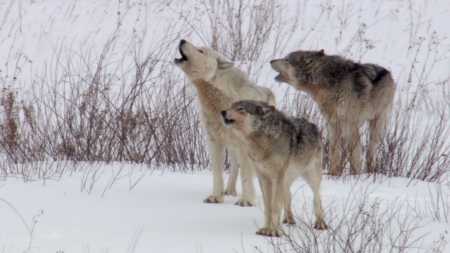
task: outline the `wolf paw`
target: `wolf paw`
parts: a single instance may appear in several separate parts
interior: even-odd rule
[[[260,235],[272,237],[281,237],[282,234],[281,233],[279,230],[272,228],[261,228],[255,233],[258,235]]]
[[[236,189],[229,188],[224,191],[224,195],[226,195],[237,196],[237,192]]]
[[[319,230],[323,230],[328,229],[328,227],[324,220],[322,219],[318,219],[315,224],[314,228]]]
[[[224,201],[223,195],[218,196],[212,195],[208,197],[209,198],[204,199],[204,203],[223,203]]]
[[[238,205],[242,207],[254,206],[255,204],[253,200],[247,199],[242,199],[244,198],[240,199],[234,204],[237,205]]]

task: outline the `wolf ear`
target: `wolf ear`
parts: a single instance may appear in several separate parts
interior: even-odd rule
[[[271,114],[274,110],[275,109],[274,106],[259,106],[258,105],[257,110],[258,115],[262,116],[263,120],[264,119]]]
[[[217,60],[219,68],[220,69],[226,69],[230,68],[234,66],[234,63],[226,60],[224,58],[220,57]]]
[[[318,54],[321,55],[325,55],[324,50],[325,49],[321,49],[322,50],[318,51]]]

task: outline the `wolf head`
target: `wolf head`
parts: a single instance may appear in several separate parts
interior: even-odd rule
[[[283,59],[275,59],[269,62],[273,69],[280,73],[274,79],[279,82],[285,82],[295,86],[295,80],[304,78],[306,75],[310,74],[311,70],[320,67],[320,61],[325,55],[323,48],[322,50],[318,51],[299,51],[293,52]]]
[[[206,47],[196,47],[184,40],[181,40],[179,44],[179,51],[181,55],[181,58],[175,58],[174,61],[175,66],[181,68],[192,82],[198,80],[209,81],[215,76],[217,71],[223,69],[227,69],[233,67],[234,63],[227,60],[211,49]]]
[[[232,128],[236,132],[241,135],[245,136],[254,132],[261,131],[264,127],[268,125],[268,121],[275,111],[276,111],[274,107],[264,102],[251,100],[242,100],[236,102],[232,104],[231,108],[221,111],[222,116],[224,121],[224,124]]]

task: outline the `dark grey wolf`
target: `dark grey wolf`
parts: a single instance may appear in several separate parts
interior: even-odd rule
[[[205,47],[196,47],[182,39],[177,47],[182,57],[174,60],[174,64],[186,74],[190,82],[195,86],[200,104],[200,119],[207,138],[211,158],[213,175],[213,193],[203,201],[207,203],[223,203],[223,195],[236,195],[236,184],[238,173],[238,160],[241,167],[242,197],[236,204],[242,206],[254,206],[254,173],[253,168],[241,139],[230,129],[224,125],[220,115],[221,111],[230,107],[233,102],[244,99],[252,99],[265,101],[275,106],[275,98],[270,89],[252,84],[244,72],[234,67],[234,63],[227,60],[212,49]],[[223,152],[226,147],[230,156],[231,171],[227,186],[224,191],[223,166]]]
[[[370,142],[366,157],[366,172],[374,172],[374,155],[376,146],[384,133],[390,114],[396,88],[390,72],[386,69],[377,65],[357,63],[335,55],[328,56],[322,51],[299,51],[293,52],[283,59],[275,59],[270,62],[273,69],[281,74],[274,79],[279,82],[285,82],[302,91],[306,92],[314,99],[327,122],[327,126],[330,138],[331,150],[331,167],[329,173],[333,175],[341,175],[345,166],[346,159],[344,155],[349,154],[351,167],[350,174],[360,174],[362,169],[361,154],[361,144],[359,130],[365,121],[368,121],[370,129]]]
[[[283,223],[296,224],[291,208],[291,195],[290,188],[294,180],[300,176],[308,182],[314,194],[314,203],[316,219],[315,229],[326,229],[327,226],[323,218],[323,210],[320,195],[320,189],[322,177],[323,147],[320,134],[316,126],[303,118],[289,118],[269,104],[258,101],[245,100],[233,103],[230,109],[221,112],[225,124],[231,128],[246,141],[248,156],[254,162],[264,199],[266,221],[264,227],[258,230],[257,234],[268,236],[280,236],[280,217],[283,201],[285,210]]]

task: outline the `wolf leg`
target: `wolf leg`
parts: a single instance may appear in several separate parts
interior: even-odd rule
[[[304,176],[305,180],[307,181],[313,192],[314,196],[313,203],[314,201],[314,207],[316,219],[314,228],[320,230],[327,229],[328,227],[324,220],[323,210],[321,198],[320,193],[320,189],[322,177],[322,161],[316,160],[313,165],[315,167],[306,172]]]
[[[361,143],[359,131],[359,127],[353,126],[348,130],[350,130],[349,134],[347,138],[347,146],[350,153],[350,165],[351,163],[350,174],[352,175],[356,175],[361,174],[362,163],[361,158]]]
[[[281,209],[284,199],[284,190],[285,186],[284,179],[282,184],[280,184],[274,180],[272,180],[266,176],[260,176],[261,190],[262,188],[264,199],[265,213],[266,219],[265,226],[257,231],[256,234],[260,235],[274,237],[272,236],[278,237],[282,235],[279,229],[280,225],[279,221]],[[283,189],[280,188],[283,187]]]
[[[238,157],[236,151],[232,148],[227,148],[230,161],[230,171],[226,189],[225,190],[224,195],[230,195],[235,196],[237,195],[236,186],[239,168],[238,165]]]
[[[286,183],[286,187],[284,205],[284,214],[283,223],[286,223],[292,225],[296,224],[296,223],[292,210],[292,197],[290,189],[292,184],[294,180],[292,179],[287,179]]]
[[[224,201],[223,196],[224,185],[223,172],[223,153],[224,147],[223,143],[216,140],[208,140],[208,144],[210,152],[212,166],[213,178],[213,191],[211,195],[204,200],[205,203],[221,203]]]
[[[344,168],[343,167],[343,160],[341,156],[341,151],[342,145],[341,141],[342,139],[342,135],[340,127],[338,124],[330,124],[329,122],[328,127],[328,132],[330,141],[331,155],[331,162],[330,167],[329,174],[333,176],[340,176],[342,173]]]
[[[278,231],[280,227],[280,223],[282,208],[286,198],[286,180],[284,175],[281,175],[276,178],[272,179],[273,183],[274,185],[275,183],[275,192],[272,209],[271,221],[272,227],[273,229]]]
[[[250,159],[249,160],[248,154],[245,148],[241,147],[238,153],[239,160],[241,169],[241,173],[242,193],[242,198],[236,202],[236,205],[245,206],[254,206],[255,204],[254,200],[255,196],[254,179],[253,181],[254,175],[254,166]]]
[[[370,132],[369,138],[370,138],[369,142],[369,146],[368,150],[366,154],[366,171],[367,173],[371,173],[375,172],[374,167],[374,159],[376,147],[379,142],[382,138],[385,131],[389,116],[389,112],[385,113],[385,114],[369,122]]]
[[[273,212],[271,211],[272,205],[271,206],[272,198],[272,185],[270,180],[262,176],[258,176],[260,186],[263,197],[264,205],[265,223],[264,228],[268,228],[270,225],[271,213]]]

